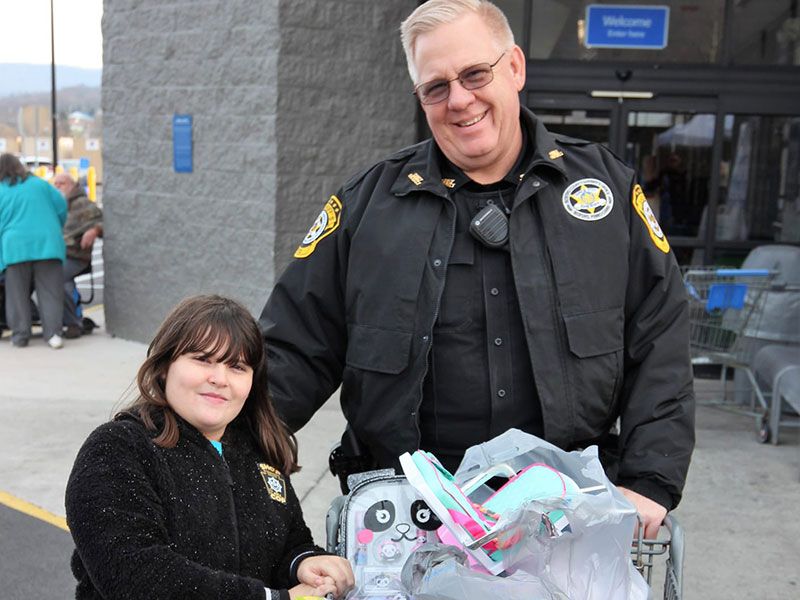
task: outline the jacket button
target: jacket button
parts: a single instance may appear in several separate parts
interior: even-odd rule
[[[442,262],[440,259],[435,259],[433,262],[434,266],[437,267],[441,266]]]
[[[492,288],[490,291],[491,295],[494,296],[498,296],[499,294],[500,293],[498,288]]]
[[[501,346],[503,342],[501,338],[497,337],[499,338],[495,338],[494,343],[497,346]]]
[[[429,336],[428,335],[424,335],[422,339],[425,343],[426,342],[429,340]]]
[[[533,187],[540,187],[541,183],[539,182],[541,181],[535,180],[532,183]]]
[[[497,391],[497,396],[501,398],[505,397],[506,393],[506,391],[502,389],[501,389]]]

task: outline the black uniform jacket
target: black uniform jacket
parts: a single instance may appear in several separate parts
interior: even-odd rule
[[[672,509],[679,502],[694,444],[694,401],[689,351],[686,295],[677,263],[635,180],[635,173],[602,145],[550,134],[525,107],[520,118],[535,143],[534,159],[520,180],[510,220],[510,249],[512,265],[547,440],[567,450],[596,444],[618,456],[609,472],[612,479]],[[348,422],[382,465],[395,464],[400,453],[417,449],[420,439],[418,413],[431,343],[454,241],[455,207],[439,171],[434,143],[430,140],[398,152],[352,178],[330,199],[271,294],[260,319],[271,358],[271,389],[276,407],[294,430],[301,428],[341,383],[341,403]],[[620,417],[619,437],[608,434]]]
[[[238,419],[229,425],[223,439],[222,457],[199,431],[179,419],[180,437],[174,449],[161,448],[152,443],[153,433],[131,417],[101,425],[90,435],[77,456],[66,490],[67,521],[76,546],[71,565],[78,582],[76,598],[141,599],[216,598],[265,600],[265,586],[287,598],[293,559],[305,552],[319,553],[303,520],[300,505],[287,477],[268,465],[247,430]]]

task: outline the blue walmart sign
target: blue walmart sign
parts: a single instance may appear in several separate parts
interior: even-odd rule
[[[669,6],[598,5],[588,5],[586,15],[586,26],[585,47],[593,48],[663,49],[668,45]]]

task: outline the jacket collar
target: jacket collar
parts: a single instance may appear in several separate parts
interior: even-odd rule
[[[448,197],[448,191],[462,184],[461,178],[468,178],[461,170],[451,176],[443,176],[439,161],[445,159],[433,139],[429,139],[406,150],[411,155],[404,165],[390,191],[395,195],[404,196],[412,192],[425,191],[444,198]],[[531,110],[523,106],[520,111],[521,124],[528,136],[533,142],[532,158],[527,165],[523,165],[519,176],[520,180],[530,171],[541,168],[553,169],[566,178],[566,171],[563,165],[564,150],[558,139],[548,131]]]

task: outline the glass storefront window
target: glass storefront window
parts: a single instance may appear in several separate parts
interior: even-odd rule
[[[536,110],[537,116],[551,132],[596,142],[608,145],[610,137],[610,129],[611,119],[609,110],[578,110],[549,108]]]
[[[800,65],[800,10],[797,0],[736,0],[734,4],[733,17],[733,29],[731,49],[732,62],[736,64],[787,65]]]
[[[630,111],[628,115],[628,132],[625,152],[627,162],[637,170],[644,191],[650,205],[667,237],[696,238],[701,230],[701,220],[710,198],[710,182],[714,133],[716,118],[713,114],[699,113]],[[688,247],[673,247],[680,263],[685,264],[692,260],[692,249]]]
[[[730,132],[726,131],[726,136],[721,167],[721,189],[716,218],[715,237],[716,241],[745,240],[766,243],[800,243],[800,117],[740,115],[726,115],[726,123],[731,123]]]
[[[640,0],[531,0],[530,31],[530,44],[526,51],[527,57],[534,60],[641,61],[656,63],[716,63],[720,58],[725,0],[660,0],[650,3]],[[648,5],[669,6],[668,46],[659,50],[644,50],[608,48],[587,48],[584,43],[587,5]],[[523,43],[524,2],[520,0],[496,0],[497,4],[506,12],[519,44]]]

